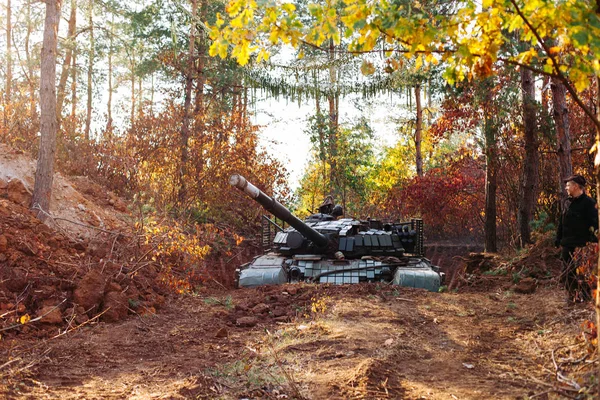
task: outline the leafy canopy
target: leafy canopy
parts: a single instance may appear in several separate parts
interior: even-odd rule
[[[408,58],[415,58],[416,67],[445,61],[449,67],[445,76],[451,82],[492,74],[494,63],[498,61],[519,65],[572,82],[577,90],[582,91],[590,85],[590,75],[600,76],[600,65],[598,59],[600,52],[600,11],[595,3],[585,0],[492,0],[451,2],[439,0],[412,1],[404,0],[330,0],[306,5],[309,18],[300,18],[295,4],[273,0],[231,0],[226,8],[227,16],[219,15],[214,25],[209,25],[211,40],[210,55],[225,58],[229,54],[244,66],[254,54],[257,61],[268,60],[273,45],[288,44],[298,48],[301,44],[320,48],[329,40],[336,44],[344,43],[348,52],[358,54],[382,50],[388,56],[402,53]]]

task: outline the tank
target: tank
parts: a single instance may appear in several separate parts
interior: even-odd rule
[[[443,283],[444,274],[424,256],[423,235],[423,222],[419,219],[413,219],[407,222],[386,222],[370,219],[364,221],[351,218],[343,218],[343,208],[335,204],[332,197],[328,196],[316,212],[302,221],[274,199],[268,196],[240,175],[235,174],[230,177],[229,183],[260,204],[272,217],[263,217],[263,238],[266,248],[264,253],[236,270],[236,286],[248,287],[299,282],[307,282],[341,284],[354,284],[362,282],[382,282],[437,292]],[[276,223],[277,219],[289,225],[285,228]]]

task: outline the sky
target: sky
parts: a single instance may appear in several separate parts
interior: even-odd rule
[[[283,99],[263,98],[258,101],[252,122],[263,127],[260,132],[260,145],[285,165],[289,173],[289,185],[292,190],[297,189],[305,168],[310,157],[311,145],[309,137],[304,131],[307,124],[307,119],[315,113],[314,104],[303,103],[299,106],[297,102],[287,101]],[[383,145],[389,146],[394,144],[398,139],[396,127],[391,121],[390,116],[397,116],[401,113],[399,105],[400,97],[393,98],[382,96],[377,101],[375,106],[369,107],[365,113],[368,117],[375,134],[375,141],[380,149]],[[348,122],[358,119],[363,113],[359,111],[347,100],[341,100],[340,105],[340,123]],[[399,109],[397,113],[391,112],[395,107]]]

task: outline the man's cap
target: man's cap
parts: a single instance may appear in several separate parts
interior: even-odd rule
[[[574,175],[573,175],[564,180],[565,183],[571,181],[572,181],[582,186],[584,186],[586,185],[586,181],[584,177],[580,175],[576,174]]]

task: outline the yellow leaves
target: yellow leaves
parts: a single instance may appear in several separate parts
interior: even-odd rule
[[[425,62],[429,64],[437,65],[439,62],[437,58],[431,53],[427,53],[425,56]]]
[[[218,29],[219,28],[226,22],[221,18],[221,14],[217,12],[215,25]]]
[[[321,298],[313,297],[311,299],[311,310],[312,314],[316,316],[319,314],[323,314],[326,312],[327,308],[327,303],[329,302],[330,298],[326,296],[326,297]]]
[[[213,41],[209,49],[209,55],[213,57],[217,55],[222,59],[223,59],[227,57],[228,47],[228,43],[224,40],[216,40],[218,41]]]
[[[236,58],[239,64],[243,66],[247,64],[249,60],[251,52],[257,47],[250,47],[249,42],[244,40],[242,43],[234,48],[231,54],[232,57]]]
[[[421,68],[423,64],[423,60],[422,56],[417,56],[415,62],[414,70],[417,71],[419,71]]]
[[[296,9],[295,5],[292,3],[285,3],[280,7],[289,14],[291,15]]]
[[[210,246],[201,242],[201,235],[195,234],[191,234],[185,231],[185,227],[174,221],[168,223],[164,222],[159,223],[153,217],[149,217],[147,222],[144,226],[142,232],[145,238],[146,244],[153,246],[153,252],[150,256],[150,259],[155,262],[162,263],[164,258],[176,256],[180,259],[184,259],[191,264],[198,264],[211,250]]]
[[[257,56],[256,61],[257,62],[259,63],[264,60],[267,61],[269,60],[270,54],[269,52],[262,48],[261,48]]]
[[[590,82],[589,78],[587,74],[577,69],[574,69],[570,71],[570,78],[578,92],[581,92],[588,88]]]
[[[303,41],[320,47],[330,38],[336,44],[342,43],[341,34],[349,41],[345,45],[349,51],[370,51],[380,44],[387,49],[403,49],[405,58],[413,61],[416,70],[444,61],[448,62],[453,71],[445,74],[453,82],[474,76],[487,76],[491,73],[500,51],[512,51],[516,46],[507,44],[518,40],[527,44],[525,49],[511,56],[513,61],[542,68],[548,73],[555,73],[557,68],[541,59],[539,36],[550,45],[550,54],[561,63],[570,59],[569,68],[559,67],[572,81],[577,90],[583,90],[588,84],[583,76],[593,73],[600,74],[600,66],[594,54],[600,54],[600,34],[600,19],[589,17],[589,12],[576,1],[552,2],[545,0],[531,0],[519,3],[519,13],[511,2],[495,0],[470,1],[461,4],[456,13],[445,19],[435,18],[426,13],[414,11],[421,8],[413,1],[410,12],[389,1],[377,2],[362,0],[327,0],[303,5],[308,12],[300,19],[296,6],[288,0],[266,0],[258,6],[255,0],[229,0],[225,17],[217,13],[215,25],[210,27],[209,35],[213,41],[210,46],[209,55],[224,58],[229,55],[245,66],[254,55],[259,63],[270,58],[269,48],[274,45],[289,44],[296,47]],[[368,75],[374,72],[373,66],[363,63],[361,71]],[[534,33],[526,20],[534,27]],[[433,54],[434,49],[442,54]],[[516,32],[512,36],[506,32]]]
[[[231,0],[226,8],[226,10],[230,17],[233,18],[237,15],[244,10],[244,11],[256,9],[257,6],[255,0]]]
[[[360,68],[362,74],[365,75],[372,75],[374,72],[375,74],[375,69],[374,65],[370,62],[365,60],[364,59]]]
[[[532,60],[538,56],[538,54],[537,50],[533,47],[521,53],[517,56],[517,59],[520,63],[525,64],[529,64]]]
[[[32,318],[28,315],[30,314],[23,314],[18,320],[18,321],[20,324],[24,324],[28,323],[31,319]]]

